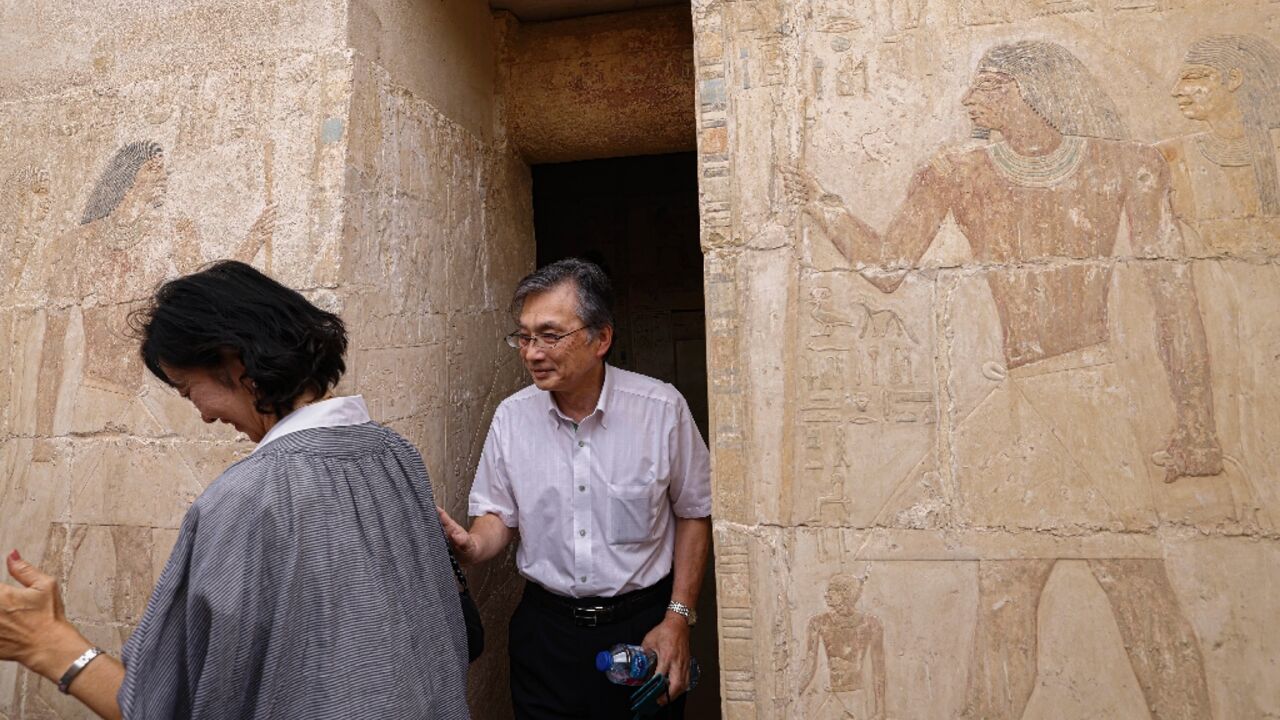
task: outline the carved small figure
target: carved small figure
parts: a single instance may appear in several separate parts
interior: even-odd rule
[[[841,574],[830,578],[826,595],[828,611],[809,620],[806,636],[805,664],[801,672],[800,685],[802,695],[809,692],[815,679],[820,644],[827,660],[831,693],[822,700],[816,713],[817,717],[844,720],[883,720],[885,716],[886,678],[883,624],[876,616],[856,610],[863,589],[863,579]]]

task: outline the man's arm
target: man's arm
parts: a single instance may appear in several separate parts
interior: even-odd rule
[[[673,583],[672,599],[692,608],[696,606],[705,571],[711,535],[711,518],[685,518],[675,517],[675,529]],[[668,610],[663,621],[645,636],[641,646],[658,651],[657,671],[669,679],[669,698],[675,698],[687,689],[689,677],[689,641],[690,629],[687,621],[682,615]]]
[[[819,629],[820,616],[810,620],[807,626],[804,664],[801,671],[799,688],[801,694],[805,693],[814,679],[817,668],[817,653],[819,649],[820,636]]]
[[[884,292],[894,292],[905,277],[905,271],[915,266],[927,251],[951,207],[948,176],[951,164],[943,158],[927,165],[916,173],[909,186],[906,199],[883,235],[853,214],[839,197],[829,193],[807,172],[795,169],[783,170],[783,178],[789,196],[800,205],[804,214],[866,279]]]
[[[497,515],[488,513],[474,519],[469,529],[465,529],[448,515],[444,508],[436,507],[447,537],[453,546],[459,562],[464,565],[469,565],[487,561],[502,551],[513,540],[516,533],[515,529],[507,527]]]
[[[1222,455],[1215,427],[1206,338],[1197,298],[1189,267],[1180,263],[1183,247],[1181,235],[1172,213],[1168,167],[1154,150],[1149,150],[1137,160],[1134,181],[1126,199],[1126,207],[1133,247],[1142,258],[1145,277],[1154,301],[1158,352],[1166,373],[1175,407],[1175,427],[1166,449],[1170,457],[1166,470],[1166,483],[1184,476],[1212,476],[1222,472]]]
[[[874,717],[881,720],[885,717],[886,711],[885,697],[886,693],[886,676],[883,625],[876,619],[872,624],[870,635],[870,661],[872,665],[874,712]]]

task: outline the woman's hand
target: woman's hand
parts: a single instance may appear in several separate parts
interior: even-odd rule
[[[54,579],[26,561],[15,550],[6,559],[8,573],[24,587],[18,588],[0,584],[0,660],[15,660],[38,674],[56,681],[77,657],[91,646],[66,619],[58,584]]]

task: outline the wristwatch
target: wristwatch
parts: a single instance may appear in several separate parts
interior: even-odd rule
[[[697,611],[678,601],[673,600],[667,605],[667,610],[678,614],[684,617],[690,627],[696,626],[697,618]]]

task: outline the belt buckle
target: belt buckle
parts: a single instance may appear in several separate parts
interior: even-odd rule
[[[590,607],[573,607],[573,619],[578,626],[595,627],[599,625],[600,621],[600,616],[608,609],[602,606],[594,606]]]

